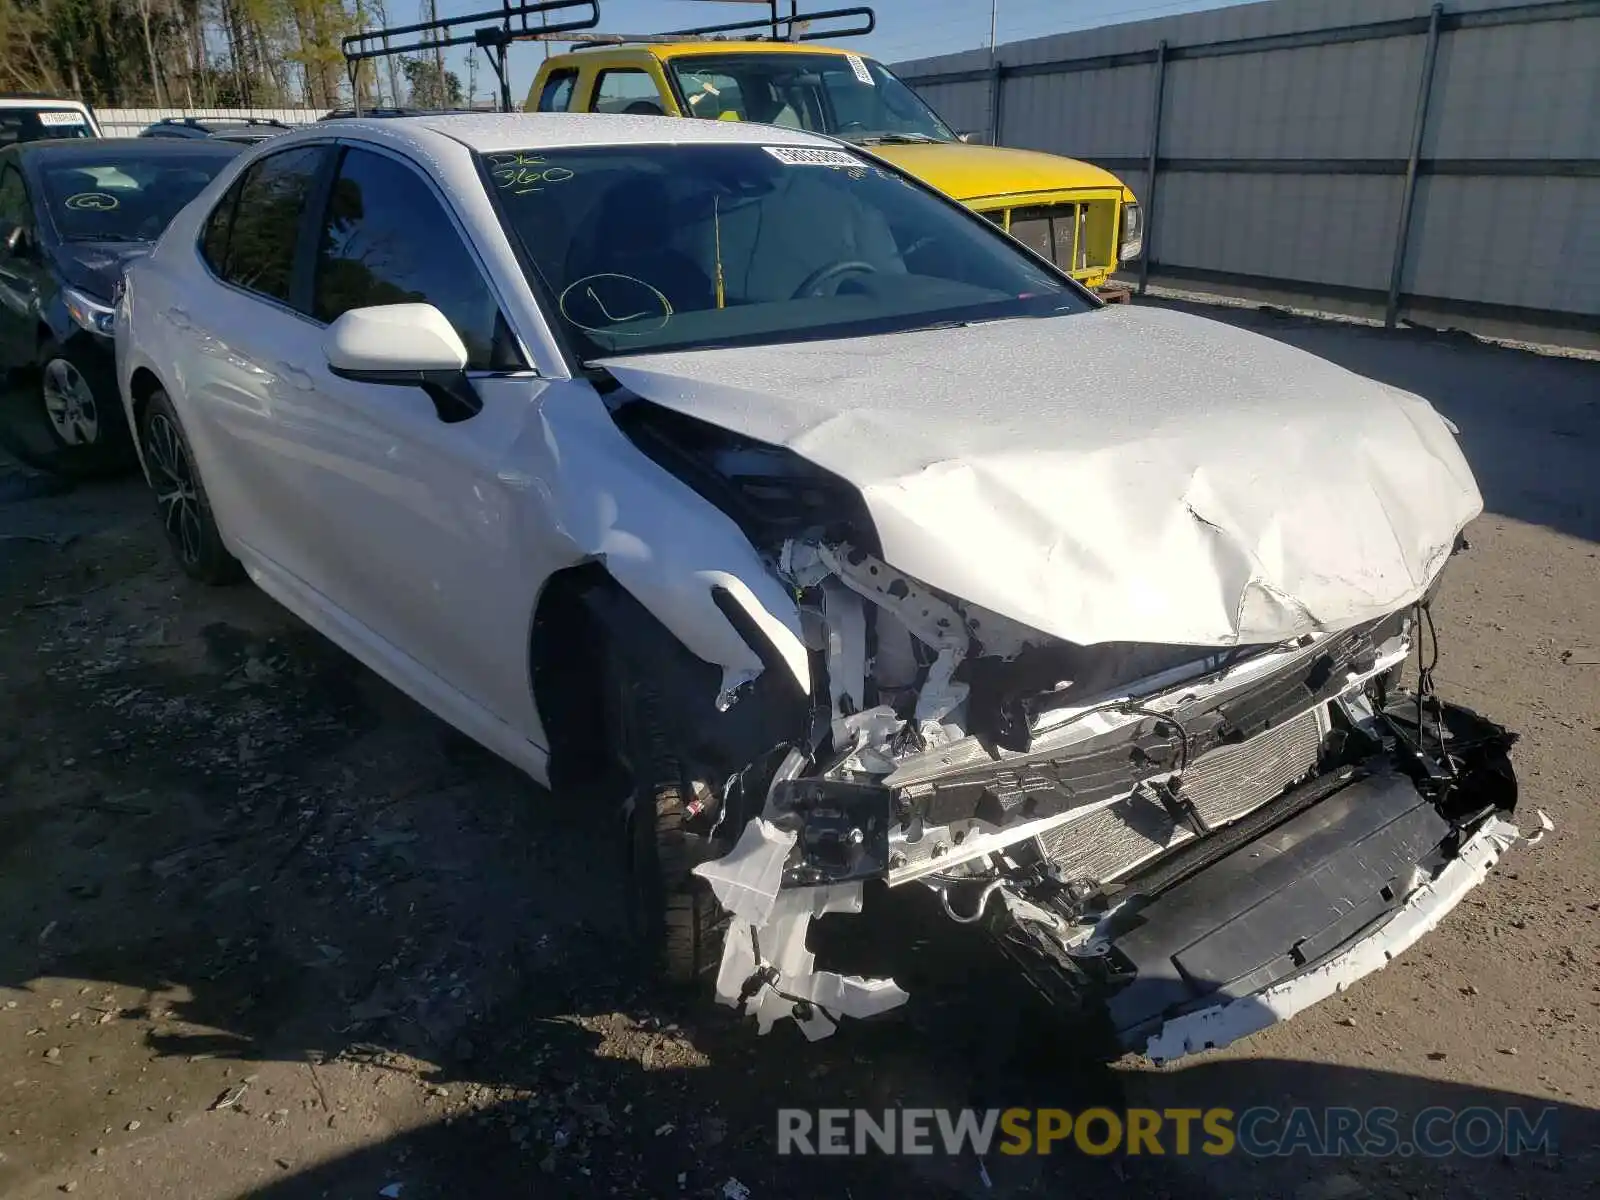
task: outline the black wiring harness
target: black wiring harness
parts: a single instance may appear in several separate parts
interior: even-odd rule
[[[1445,743],[1446,727],[1443,703],[1436,690],[1432,675],[1439,662],[1439,641],[1431,610],[1431,603],[1426,600],[1417,603],[1417,658],[1418,680],[1416,692],[1417,724],[1417,752],[1427,754],[1426,739],[1425,708],[1431,701],[1435,723],[1435,735],[1438,742],[1438,760],[1453,780],[1458,774],[1457,766]],[[1425,639],[1432,649],[1425,662]],[[1425,628],[1427,637],[1422,636]]]

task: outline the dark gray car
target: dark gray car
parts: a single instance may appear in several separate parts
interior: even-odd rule
[[[179,139],[215,139],[253,144],[292,128],[284,122],[269,118],[193,117],[165,117],[142,130],[138,136],[144,138]]]
[[[6,380],[2,428],[10,444],[35,462],[66,474],[97,473],[131,464],[132,451],[115,383],[111,334],[116,296],[125,264],[146,252],[176,214],[244,147],[212,139],[154,140],[123,138],[36,142],[0,149],[0,368]]]

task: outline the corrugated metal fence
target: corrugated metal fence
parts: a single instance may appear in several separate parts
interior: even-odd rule
[[[1416,0],[1276,1],[1006,44],[991,61],[987,50],[899,64],[895,69],[958,128],[982,131],[1002,144],[1072,155],[1112,169],[1139,195],[1150,220],[1142,277],[1370,315],[1600,346],[1600,0],[1457,0],[1430,8]]]
[[[292,126],[314,122],[326,113],[326,109],[282,108],[259,108],[239,109],[217,108],[169,108],[97,108],[95,114],[104,134],[109,137],[135,136],[150,125],[166,118],[196,117],[223,120],[243,120],[251,118],[279,121]]]

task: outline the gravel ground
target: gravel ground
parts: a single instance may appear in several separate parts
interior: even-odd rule
[[[1542,846],[1517,849],[1439,930],[1390,967],[1295,1021],[1162,1071],[1135,1060],[1087,1065],[1073,1056],[1071,1029],[1040,1012],[986,947],[912,897],[882,897],[876,914],[825,929],[844,959],[876,949],[914,996],[905,1010],[811,1047],[789,1028],[762,1039],[723,1011],[651,992],[630,971],[611,898],[618,872],[591,796],[552,797],[438,723],[249,587],[207,592],[169,566],[136,481],[23,498],[19,472],[0,467],[0,1196],[370,1197],[397,1183],[404,1198],[516,1195],[750,1197],[1116,1195],[1216,1198],[1600,1197],[1600,825],[1592,795],[1600,753],[1600,363],[1231,309],[1219,314],[1426,395],[1458,423],[1488,500],[1439,602],[1442,691],[1518,729],[1525,826],[1538,806],[1557,824]],[[1560,1113],[1558,1152],[1536,1160],[1098,1158],[797,1160],[774,1156],[774,1109],[779,1105],[1227,1105],[1554,1106]]]

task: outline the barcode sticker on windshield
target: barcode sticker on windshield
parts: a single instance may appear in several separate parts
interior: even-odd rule
[[[78,126],[86,123],[82,114],[70,111],[41,111],[37,113],[40,124],[44,126]]]
[[[860,81],[870,86],[874,86],[874,81],[863,60],[860,56],[850,54],[845,56],[855,77]]]
[[[765,151],[787,165],[813,165],[850,168],[862,168],[866,165],[855,156],[842,150],[795,147],[779,147],[765,146]]]

